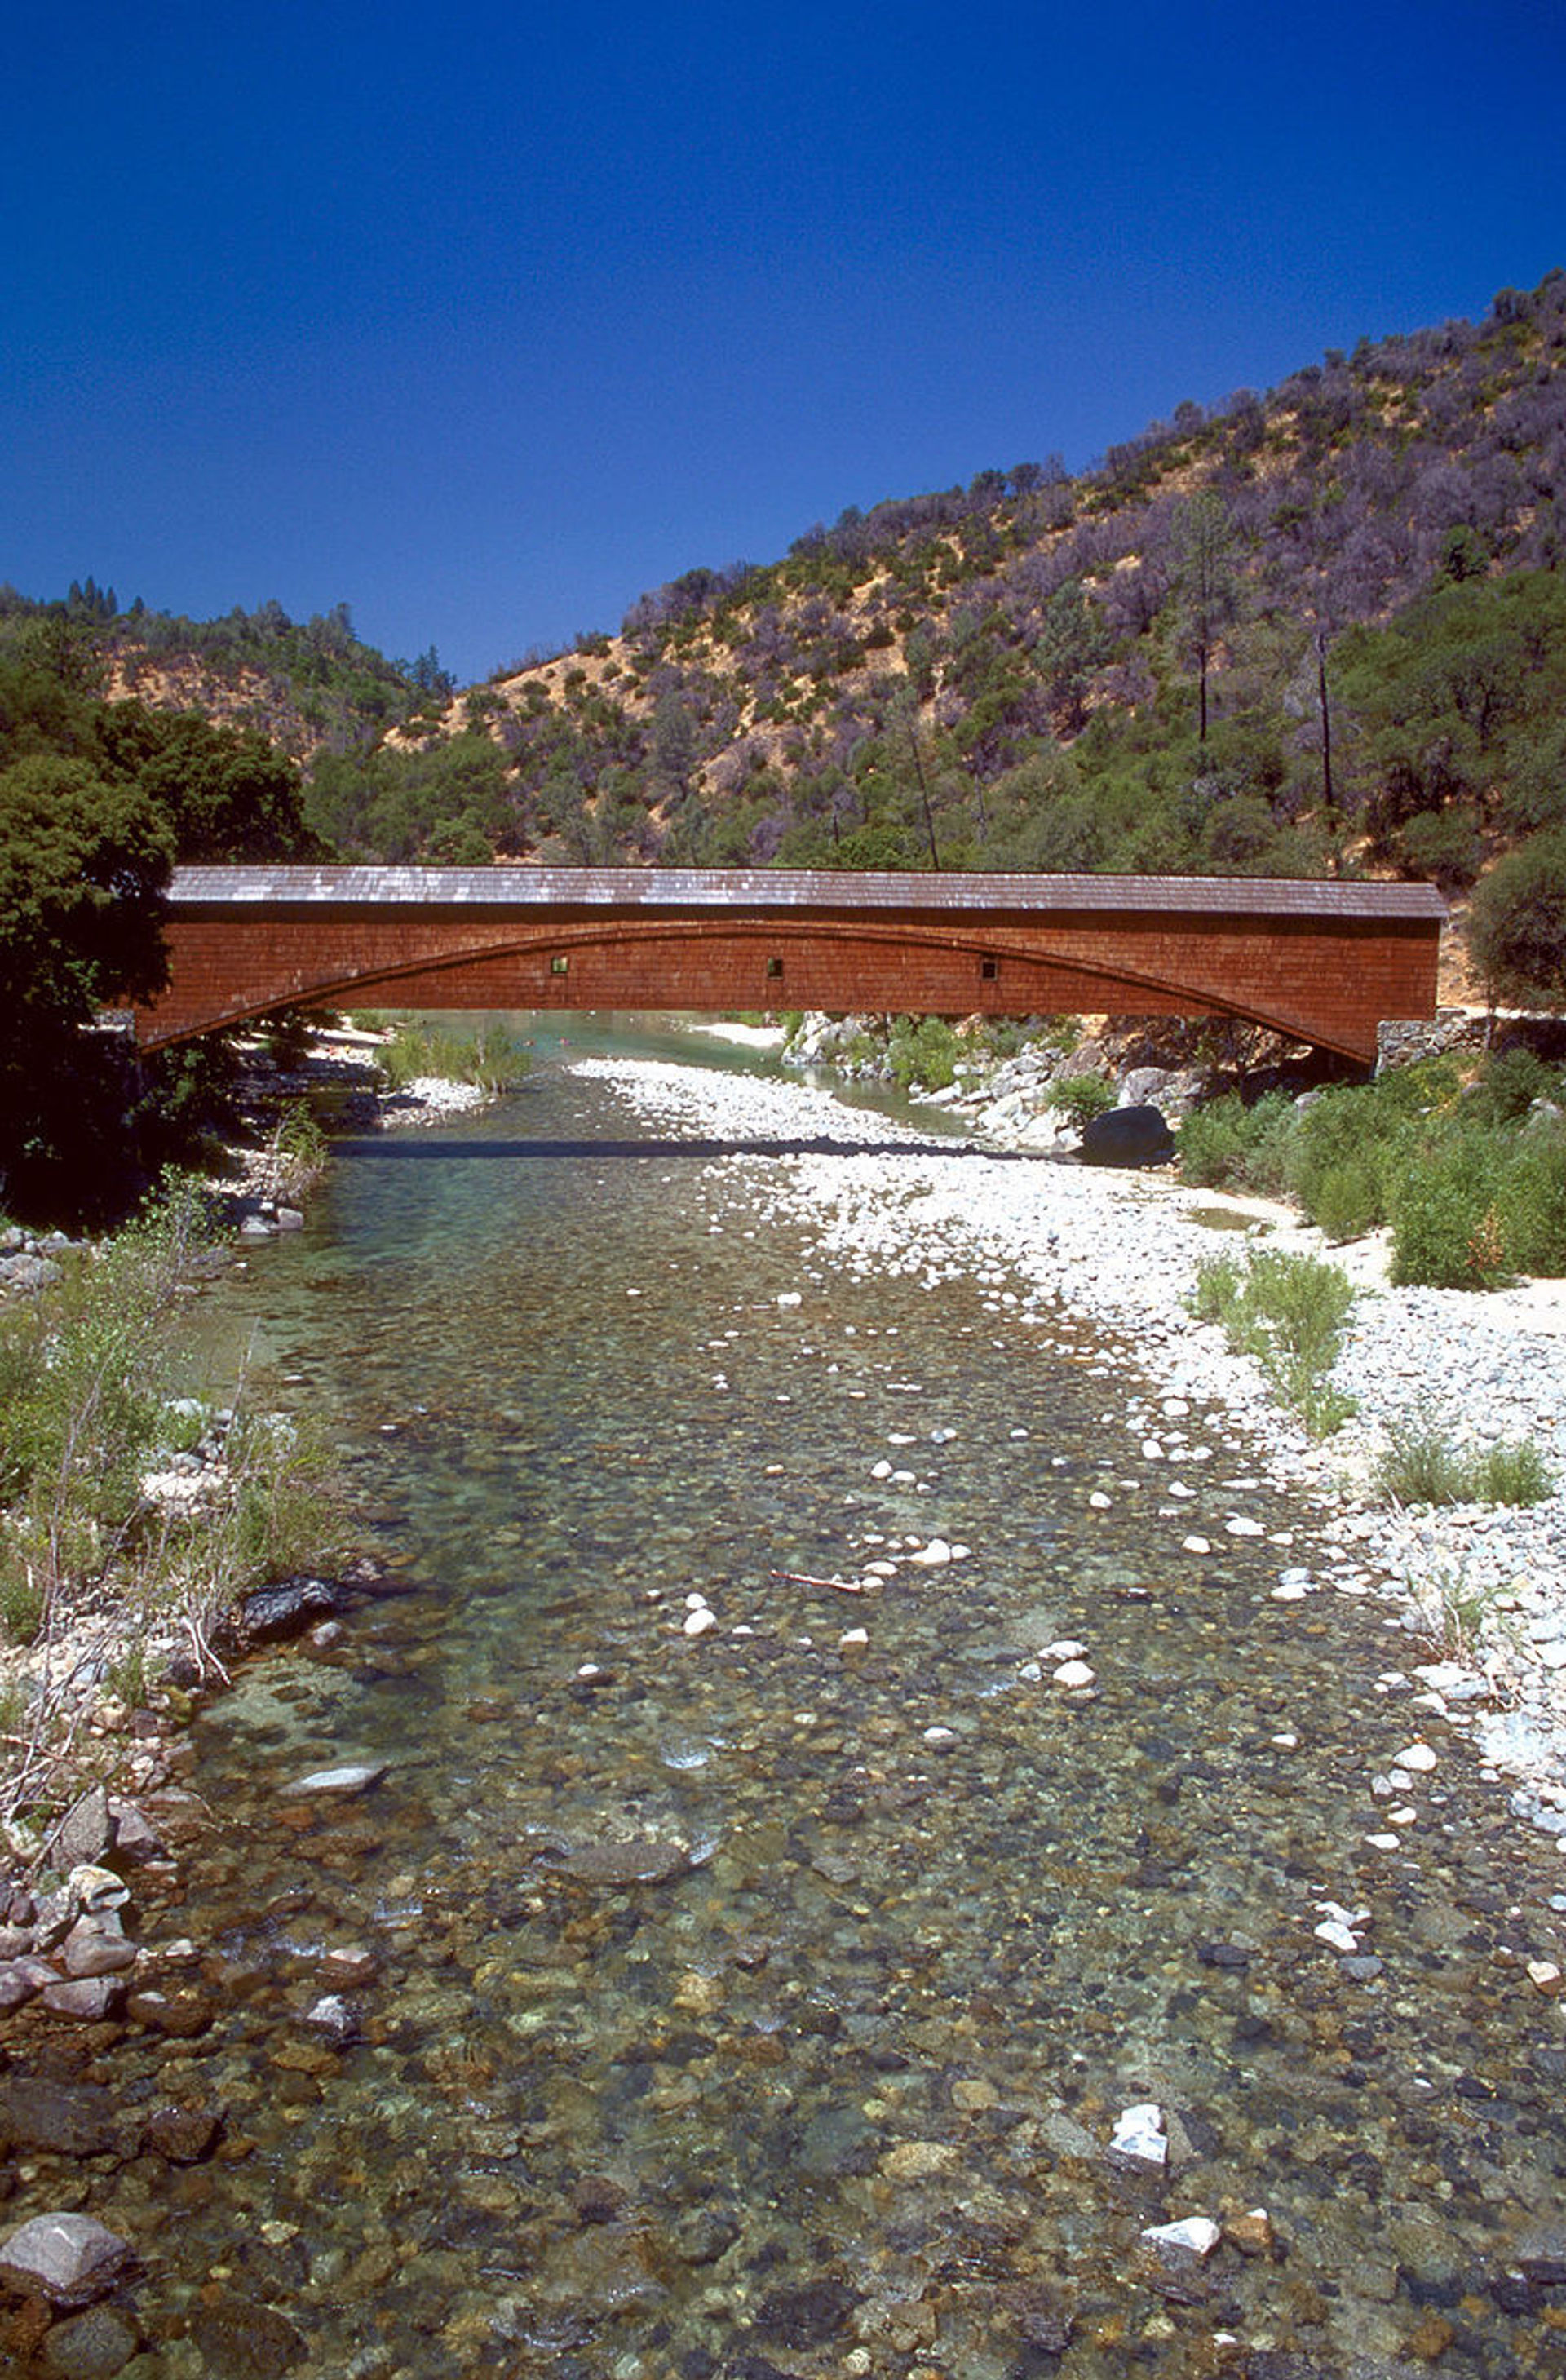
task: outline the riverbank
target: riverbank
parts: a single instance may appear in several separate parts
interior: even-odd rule
[[[1178,1417],[1193,1401],[1216,1401],[1232,1419],[1234,1447],[1261,1482],[1313,1503],[1319,1514],[1319,1550],[1308,1571],[1293,1550],[1281,1559],[1278,1598],[1285,1604],[1328,1594],[1384,1599],[1389,1637],[1386,1690],[1410,1698],[1412,1721],[1446,1718],[1473,1734],[1483,1758],[1507,1781],[1514,1815],[1566,1842],[1566,1352],[1558,1284],[1487,1293],[1389,1287],[1374,1244],[1340,1250],[1282,1210],[1186,1188],[1160,1173],[1117,1172],[1031,1158],[977,1140],[932,1137],[804,1086],[647,1062],[589,1057],[575,1069],[607,1083],[660,1129],[734,1143],[706,1172],[715,1192],[760,1227],[774,1219],[806,1222],[825,1259],[861,1274],[892,1270],[934,1283],[966,1272],[1014,1318],[1045,1323],[1062,1309],[1099,1334],[1105,1365],[1127,1378],[1116,1422],[1139,1447],[1169,1458],[1170,1560],[1196,1568],[1211,1543],[1184,1524]],[[1341,1264],[1359,1286],[1334,1380],[1359,1408],[1337,1436],[1317,1446],[1274,1403],[1256,1362],[1232,1353],[1218,1328],[1193,1320],[1188,1302],[1203,1260],[1255,1244],[1311,1253]],[[1412,1427],[1474,1446],[1526,1440],[1536,1446],[1557,1484],[1548,1501],[1522,1509],[1467,1505],[1405,1511],[1387,1506],[1373,1488],[1377,1461],[1392,1433]],[[1246,1535],[1263,1526],[1238,1506],[1225,1525]]]

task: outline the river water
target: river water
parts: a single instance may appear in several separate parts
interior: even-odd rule
[[[1505,1822],[1503,1793],[1434,1722],[1439,1770],[1373,1794],[1421,1721],[1386,1673],[1418,1656],[1367,1601],[1275,1599],[1281,1572],[1312,1565],[1312,1518],[1252,1475],[1218,1414],[1169,1415],[1157,1461],[1124,1423],[1129,1375],[1073,1328],[990,1285],[862,1280],[749,1214],[742,1174],[649,1133],[609,1085],[572,1076],[551,1044],[525,1091],[478,1119],[346,1148],[303,1234],[261,1252],[209,1301],[214,1344],[246,1342],[258,1390],[325,1419],[367,1543],[399,1590],[358,1610],[339,1645],[257,1663],[200,1722],[178,1903],[152,1912],[150,1935],[188,1934],[200,1955],[174,1979],[213,2021],[187,2040],[129,2035],[102,2070],[126,2102],[222,2111],[218,2154],[184,2166],[143,2156],[94,2183],[90,2208],[139,2243],[147,2374],[558,2374],[564,2380],[922,2374],[958,2380],[1112,2374],[1558,2374],[1566,2371],[1562,2013],[1524,1972],[1557,1943],[1560,1861]],[[1115,2119],[1139,2102],[1162,2111],[1166,2165],[1110,2154]],[[1170,1570],[1169,1479],[1178,1471],[1212,1559]],[[370,1791],[296,1801],[282,1788],[335,1763],[386,1764]],[[1186,2214],[1232,2226],[1205,2265],[1142,2237]],[[1050,1682],[1072,1640],[1098,1675],[1086,1695]],[[1315,1934],[1330,1901],[1353,1923],[1358,1964]],[[910,1559],[935,1536],[968,1550],[940,1567]],[[351,2038],[322,2029],[324,1994],[346,2004]]]

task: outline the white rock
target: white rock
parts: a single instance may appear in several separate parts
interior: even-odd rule
[[[283,1788],[285,1795],[295,1797],[334,1794],[351,1795],[367,1791],[386,1774],[388,1763],[351,1764],[312,1772]]]
[[[688,1612],[683,1623],[683,1633],[688,1638],[697,1638],[716,1628],[718,1624],[717,1617],[711,1609],[704,1605]]]
[[[1067,1690],[1082,1689],[1094,1684],[1097,1673],[1086,1662],[1079,1659],[1063,1662],[1052,1671],[1052,1682]]]
[[[1359,1948],[1357,1937],[1349,1926],[1334,1919],[1326,1919],[1313,1929],[1315,1937],[1345,1955],[1353,1955]]]
[[[909,1556],[910,1566],[936,1568],[948,1565],[953,1560],[953,1548],[947,1541],[937,1537],[930,1539],[921,1549]]]
[[[1111,2151],[1161,2167],[1168,2161],[1168,2142],[1165,2136],[1163,2112],[1156,2103],[1138,2103],[1124,2109],[1115,2120],[1110,2145]]]
[[[1265,1533],[1264,1524],[1244,1516],[1232,1516],[1225,1524],[1227,1533],[1237,1537],[1250,1538],[1262,1536]]]
[[[922,1741],[929,1746],[939,1747],[949,1745],[956,1741],[954,1730],[942,1725],[933,1725],[923,1730]]]
[[[1212,1549],[1210,1542],[1207,1537],[1199,1535],[1189,1535],[1183,1541],[1182,1549],[1196,1555],[1209,1555]]]
[[[1203,2262],[1213,2252],[1221,2237],[1220,2226],[1209,2217],[1196,2216],[1144,2229],[1142,2239],[1163,2249],[1184,2252]]]
[[[1091,1509],[1102,1511],[1111,1509],[1112,1500],[1109,1495],[1099,1490],[1095,1490],[1089,1495],[1088,1503]]]
[[[1416,1741],[1397,1755],[1394,1766],[1414,1774],[1426,1774],[1434,1770],[1438,1764],[1438,1755],[1428,1745],[1420,1741]]]
[[[868,1645],[869,1640],[868,1631],[863,1626],[844,1632],[839,1637],[839,1645],[843,1648],[856,1647]]]
[[[1088,1649],[1085,1644],[1072,1639],[1058,1639],[1041,1649],[1040,1658],[1062,1662],[1082,1658]]]

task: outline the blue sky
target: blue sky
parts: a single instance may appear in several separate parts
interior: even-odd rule
[[[1566,14],[1554,0],[1343,0],[1029,6],[608,5],[589,9],[271,1],[265,9],[19,2],[0,91],[0,579],[43,597],[83,577],[200,618],[276,598],[297,618],[346,601],[365,638],[404,658],[432,644],[461,680],[619,620],[637,594],[695,565],[773,558],[816,520],[1058,452],[1074,470],[1179,403],[1269,384],[1331,346],[1484,310],[1499,285],[1531,286],[1566,257]]]

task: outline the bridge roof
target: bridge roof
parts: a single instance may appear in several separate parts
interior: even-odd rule
[[[1159,911],[1226,917],[1441,920],[1447,906],[1433,885],[1312,880],[1077,874],[980,874],[767,869],[586,868],[516,864],[466,868],[318,866],[187,867],[175,870],[170,896],[176,906],[285,905],[370,905],[511,909],[533,907],[768,912],[773,915],[859,909],[953,913]]]

